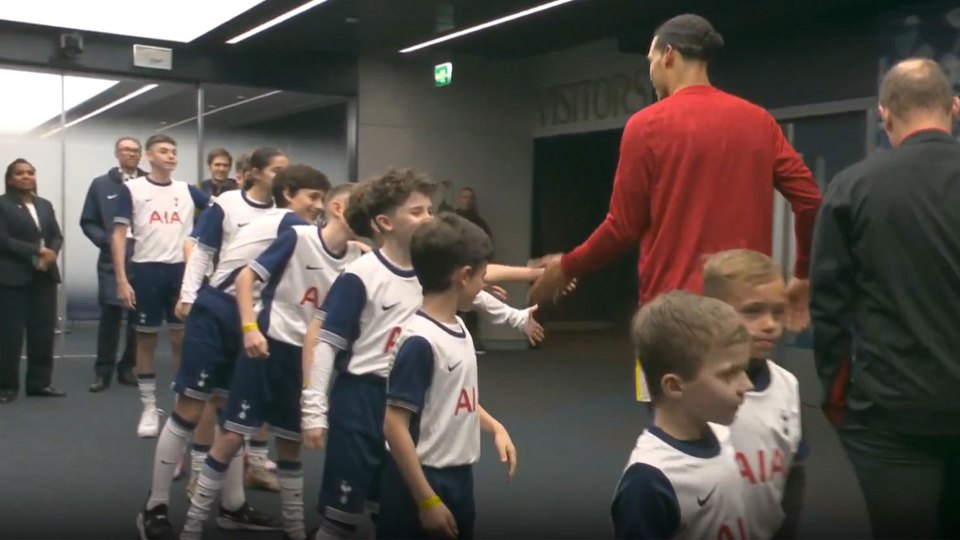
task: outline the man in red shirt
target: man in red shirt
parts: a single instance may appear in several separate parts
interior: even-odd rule
[[[789,288],[791,298],[790,329],[802,329],[809,323],[807,275],[814,222],[822,197],[811,173],[784,136],[776,120],[762,108],[712,87],[708,78],[707,65],[714,52],[723,46],[723,39],[705,18],[687,13],[668,20],[655,33],[648,56],[651,80],[660,101],[634,114],[627,123],[621,140],[620,157],[607,218],[583,244],[566,254],[544,257],[545,270],[530,292],[533,304],[554,301],[569,281],[609,264],[640,243],[640,303],[647,302],[660,293],[679,288],[699,292],[703,255],[733,248],[745,248],[771,254],[774,188],[791,202],[796,224],[797,258]]]

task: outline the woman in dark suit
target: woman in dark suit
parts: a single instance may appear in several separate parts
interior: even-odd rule
[[[60,278],[56,260],[64,240],[51,203],[36,195],[36,170],[29,162],[21,158],[14,161],[7,167],[5,177],[5,193],[0,198],[0,404],[15,400],[19,392],[19,366],[24,334],[27,342],[27,367],[25,388],[27,396],[60,397],[66,395],[51,386],[54,332],[56,320],[57,288]]]

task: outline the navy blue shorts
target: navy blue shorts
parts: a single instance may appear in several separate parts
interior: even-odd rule
[[[378,539],[400,539],[429,538],[428,534],[421,528],[418,505],[394,461],[391,458],[385,467],[381,491],[380,508],[376,529]],[[459,534],[458,538],[468,539],[474,537],[475,511],[473,473],[471,464],[440,469],[423,467],[424,474],[430,486],[454,516]]]
[[[235,368],[236,360],[242,348],[242,337],[239,326],[239,316],[234,296],[205,286],[198,295],[185,324],[181,365],[173,383],[173,391],[192,398],[207,401],[213,394],[224,398],[228,395]]]
[[[184,263],[159,263],[145,262],[137,263],[131,262],[129,266],[130,270],[130,282],[135,294],[136,309],[131,313],[131,321],[137,330],[143,332],[158,332],[165,320],[169,329],[183,328],[183,323],[175,316],[175,308],[178,300],[185,267]]]
[[[302,371],[302,348],[267,337],[270,357],[262,359],[249,358],[242,349],[237,359],[227,403],[221,414],[220,423],[222,428],[243,435],[254,435],[264,424],[268,424],[271,430],[276,436],[295,441],[301,441],[301,409],[300,400],[303,382]]]
[[[353,532],[360,521],[368,504],[375,504],[378,500],[383,465],[389,457],[386,450],[383,427],[386,404],[386,379],[372,375],[358,376],[341,372],[336,378],[330,393],[329,426],[325,448],[325,464],[318,505],[318,510],[325,520],[332,521],[334,527],[342,529],[347,533]]]

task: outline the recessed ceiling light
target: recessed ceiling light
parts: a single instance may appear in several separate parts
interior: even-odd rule
[[[189,42],[256,6],[265,0],[165,0],[160,4],[150,0],[103,0],[89,1],[67,0],[33,0],[25,2],[0,1],[0,19],[23,23],[176,42]],[[149,20],[145,24],[145,13]]]
[[[234,37],[226,42],[228,44],[236,44],[255,35],[281,23],[321,4],[325,3],[328,0],[312,0],[279,16]]]
[[[473,33],[495,26],[502,24],[575,1],[576,0],[555,0],[550,2],[474,26],[434,39],[400,50],[399,53],[410,53],[434,45],[448,41]]]

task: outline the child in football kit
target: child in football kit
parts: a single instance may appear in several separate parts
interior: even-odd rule
[[[241,449],[243,437],[254,434],[266,424],[276,436],[283,528],[286,539],[305,540],[302,496],[303,480],[300,458],[300,391],[302,387],[301,349],[307,325],[330,286],[345,265],[359,257],[362,251],[357,243],[349,241],[352,235],[343,218],[343,211],[351,186],[345,185],[330,192],[325,204],[326,222],[321,230],[315,225],[298,225],[281,233],[267,249],[239,273],[236,283],[238,308],[243,331],[243,349],[237,359],[228,400],[221,414],[221,430],[217,433],[193,497],[181,538],[199,538],[203,524],[218,493],[227,461]],[[264,283],[258,317],[254,304],[254,287],[257,280]]]
[[[131,310],[131,318],[137,332],[136,370],[143,409],[137,430],[139,437],[156,437],[159,432],[159,412],[156,405],[156,383],[154,355],[158,339],[157,334],[166,320],[171,344],[171,355],[174,372],[178,368],[182,349],[183,328],[174,311],[184,270],[183,244],[192,229],[195,210],[208,207],[210,197],[192,185],[171,178],[177,163],[177,143],[167,135],[153,135],[145,142],[146,155],[151,165],[151,172],[146,176],[125,183],[118,195],[111,246],[119,300],[126,309]],[[135,242],[128,275],[125,263],[128,230],[132,230],[132,235]]]
[[[749,539],[794,538],[802,507],[805,473],[802,465],[807,449],[802,437],[801,404],[798,380],[793,374],[768,359],[773,352],[776,341],[782,336],[787,305],[786,285],[779,268],[770,257],[758,252],[742,249],[735,249],[714,254],[706,260],[703,273],[703,295],[724,301],[735,309],[751,337],[751,358],[747,373],[754,387],[746,396],[731,427],[732,440],[745,489],[745,501],[749,509]]]
[[[364,512],[376,513],[376,508],[367,504],[376,502],[381,470],[387,456],[383,436],[383,420],[386,407],[386,380],[393,351],[402,329],[422,303],[422,291],[410,262],[410,240],[417,227],[431,219],[431,195],[435,184],[409,170],[392,170],[383,177],[358,188],[357,200],[350,203],[351,225],[359,235],[382,237],[382,247],[362,257],[349,266],[333,285],[318,315],[324,322],[319,342],[314,345],[313,357],[303,359],[309,370],[303,395],[303,440],[307,448],[327,447],[319,505],[323,522],[317,536],[349,537],[355,534],[359,526],[367,524]],[[329,425],[327,418],[327,389],[335,369],[337,374],[329,394]]]
[[[501,459],[509,464],[508,478],[512,479],[516,466],[516,451],[508,433],[479,403],[477,359],[472,339],[457,311],[469,306],[483,287],[485,267],[492,253],[490,238],[478,227],[453,213],[440,215],[418,228],[411,241],[411,261],[423,290],[423,305],[401,332],[387,386],[387,407],[384,424],[384,435],[393,458],[384,469],[377,529],[377,538],[473,537],[475,514],[472,467],[479,459],[481,429],[492,434]]]
[[[151,494],[137,521],[143,539],[172,537],[172,532],[167,514],[174,464],[201,417],[205,400],[218,393],[225,397],[230,386],[234,366],[242,341],[240,318],[235,297],[236,277],[242,268],[263,252],[278,235],[296,225],[305,225],[315,219],[323,194],[330,186],[323,174],[303,166],[293,166],[278,172],[272,180],[272,196],[278,208],[241,228],[231,242],[222,249],[215,271],[208,284],[201,288],[188,317],[185,340],[192,347],[177,374],[174,387],[180,396],[173,413],[165,424],[157,444]],[[241,457],[232,460],[225,482],[224,497],[217,523],[224,527],[266,529],[280,526],[247,506],[243,491],[243,465]],[[202,233],[200,240],[205,242],[206,235]]]
[[[746,394],[752,387],[746,371],[749,360],[750,338],[733,308],[719,301],[686,292],[674,291],[660,296],[643,306],[632,322],[632,336],[650,387],[654,413],[652,425],[640,435],[617,487],[611,509],[616,538],[666,539],[671,538],[747,538],[747,514],[741,481],[727,427],[732,422]]]

